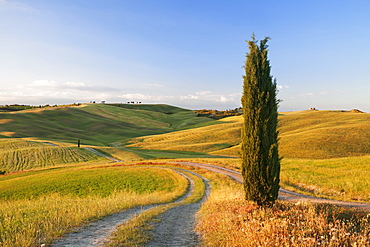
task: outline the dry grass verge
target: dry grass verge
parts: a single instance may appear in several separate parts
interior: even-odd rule
[[[202,234],[202,246],[323,246],[370,246],[370,214],[363,213],[330,205],[318,204],[294,204],[286,202],[277,202],[272,208],[260,208],[255,204],[244,200],[244,195],[242,190],[234,185],[232,186],[221,185],[212,191],[210,197],[203,206],[198,214],[198,222],[197,230]]]

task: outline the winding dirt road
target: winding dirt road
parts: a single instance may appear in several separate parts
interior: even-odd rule
[[[200,202],[177,206],[167,211],[159,216],[160,222],[154,224],[151,232],[152,236],[152,240],[144,246],[199,246],[198,234],[194,231],[195,223],[195,216],[206,196],[204,196]],[[63,238],[59,239],[53,246],[55,247],[102,246],[108,241],[110,236],[116,229],[118,225],[123,224],[142,212],[160,205],[147,205],[145,206],[132,208],[119,213],[108,216],[98,221],[92,223],[79,229]],[[370,211],[370,204],[351,202],[346,202],[313,197],[304,195],[287,190],[281,188],[279,192],[279,199],[296,202],[300,201],[305,202],[322,203],[326,203],[355,208],[361,210]],[[229,169],[213,165],[189,162],[169,162],[169,164],[178,164],[197,167],[226,175],[238,182],[242,184],[242,177],[240,173]],[[190,185],[187,193],[174,202],[179,203],[188,197],[193,193],[194,181],[185,174],[180,171],[183,169],[173,169],[188,179]],[[208,182],[205,178],[201,177],[206,185],[206,195],[210,192]],[[198,176],[197,174],[187,170],[183,170]]]

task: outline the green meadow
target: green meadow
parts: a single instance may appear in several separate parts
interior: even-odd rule
[[[105,146],[117,142],[123,142],[131,138],[148,135],[164,133],[211,123],[216,121],[208,118],[197,118],[195,112],[188,110],[174,111],[173,107],[168,106],[168,114],[163,112],[137,109],[130,109],[114,106],[98,104],[88,104],[84,105],[71,107],[53,107],[10,112],[0,112],[0,137],[21,138],[27,138],[31,137],[43,140],[76,144],[78,139],[81,139],[82,144],[89,145]],[[160,109],[166,109],[165,104]]]

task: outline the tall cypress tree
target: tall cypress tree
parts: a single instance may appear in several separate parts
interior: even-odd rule
[[[280,162],[278,151],[278,134],[277,130],[278,116],[277,110],[279,101],[276,98],[276,82],[270,74],[271,68],[267,55],[268,53],[267,47],[268,37],[258,43],[253,34],[252,40],[248,41],[249,51],[246,56],[242,103],[244,115],[244,122],[242,130],[242,142],[241,146],[242,160],[242,174],[244,182],[245,195],[247,200],[255,201],[259,205],[267,205],[271,204],[277,199],[279,190]]]

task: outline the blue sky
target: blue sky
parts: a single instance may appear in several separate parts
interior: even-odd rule
[[[114,1],[76,0],[72,1],[24,0],[0,0],[0,104],[58,104],[95,101],[120,102],[165,103],[192,109],[212,108],[221,110],[239,107],[243,80],[245,55],[248,50],[246,42],[254,31],[258,40],[269,35],[269,56],[273,75],[277,80],[279,89],[280,111],[304,110],[309,108],[347,110],[356,108],[370,113],[370,0],[308,1],[284,0],[251,1],[245,0],[222,1],[212,0],[130,0]]]

